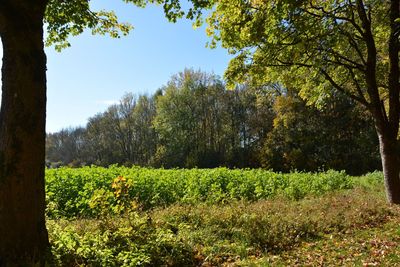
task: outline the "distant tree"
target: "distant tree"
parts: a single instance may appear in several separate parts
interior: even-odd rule
[[[135,131],[136,155],[136,159],[133,163],[137,165],[145,166],[152,165],[153,163],[156,151],[156,147],[158,142],[158,136],[153,126],[153,122],[156,115],[156,107],[155,100],[157,96],[157,92],[153,97],[143,96],[139,96],[137,103],[132,112],[135,119],[135,123],[134,127]]]
[[[159,136],[159,145],[157,149],[156,159],[160,165],[167,167],[179,166],[180,167],[192,167],[201,165],[199,154],[208,154],[208,157],[200,157],[204,160],[210,160],[210,156],[214,158],[214,164],[218,165],[218,161],[215,149],[215,144],[216,140],[207,140],[211,131],[213,136],[215,129],[211,124],[211,117],[218,121],[216,114],[207,114],[214,109],[207,109],[205,101],[216,101],[214,93],[208,94],[214,86],[216,90],[225,90],[221,83],[215,76],[187,69],[183,72],[175,75],[164,89],[164,94],[158,97],[156,106],[157,114],[154,120],[154,126]]]
[[[262,160],[264,167],[280,171],[290,171],[295,169],[305,171],[317,171],[323,169],[329,169],[346,170],[349,174],[357,175],[379,169],[379,155],[376,134],[371,126],[374,122],[365,115],[365,111],[353,101],[339,95],[328,100],[323,108],[319,109],[312,106],[307,106],[305,101],[301,99],[295,91],[290,90],[277,97],[274,106],[276,116],[274,120],[274,128],[268,135],[264,144]]]
[[[164,90],[164,94],[158,97],[156,109],[157,114],[154,120],[154,126],[159,136],[159,141],[156,156],[156,161],[160,165],[167,167],[209,167],[222,166],[239,167],[260,166],[258,155],[266,135],[271,129],[273,120],[272,99],[269,105],[267,103],[269,98],[263,89],[256,90],[245,86],[228,92],[221,80],[217,77],[198,71],[186,70],[173,77]]]
[[[57,163],[59,162],[65,165],[73,163],[72,165],[81,165],[84,161],[85,137],[85,129],[81,127],[76,128],[62,129],[61,131],[54,133],[46,135],[46,160],[49,162]]]
[[[121,152],[118,148],[117,137],[114,132],[113,126],[114,127],[112,119],[109,111],[105,111],[107,112],[97,114],[93,117],[89,118],[86,128],[86,139],[85,137],[87,155],[86,153],[86,161],[91,164],[106,166],[112,163],[118,163],[121,158]]]
[[[112,105],[103,115],[103,119],[108,121],[107,122],[108,127],[104,130],[110,134],[108,135],[115,140],[108,140],[108,142],[116,142],[118,146],[113,149],[120,151],[120,157],[119,161],[114,159],[114,162],[119,162],[124,160],[127,162],[133,162],[135,159],[135,149],[136,147],[134,135],[135,135],[135,130],[134,128],[136,119],[133,115],[133,111],[136,105],[136,98],[131,94],[127,94],[121,99],[119,104]]]
[[[85,128],[66,130],[47,135],[46,158],[49,162],[60,161],[65,165],[88,164],[94,164],[104,166],[117,163],[122,164],[148,166],[153,160],[156,148],[157,136],[152,125],[155,114],[155,107],[154,98],[146,96],[135,97],[131,94],[127,94],[123,96],[118,104],[111,105],[105,112],[97,114],[90,118]]]
[[[88,134],[91,134],[95,140],[101,138],[103,159],[96,163],[104,165],[108,165],[114,163],[128,164],[147,165],[154,155],[155,151],[156,134],[152,126],[152,122],[155,115],[155,108],[153,99],[143,96],[137,98],[130,94],[126,94],[120,101],[120,103],[110,106],[107,111],[99,115],[97,123],[92,122],[88,127]]]
[[[274,97],[269,88],[255,88],[248,85],[243,85],[231,90],[226,90],[225,93],[223,105],[226,113],[223,119],[226,139],[225,142],[225,157],[226,165],[232,167],[260,167],[259,153],[267,133],[271,131],[274,114],[273,108]]]

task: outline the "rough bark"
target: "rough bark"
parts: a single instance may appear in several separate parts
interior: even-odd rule
[[[400,204],[400,158],[398,152],[398,141],[394,138],[389,138],[383,134],[380,133],[378,134],[380,146],[380,151],[382,163],[384,178],[387,199],[389,203],[394,204]]]
[[[400,95],[400,85],[399,81],[400,77],[399,54],[400,49],[399,36],[400,25],[397,21],[400,16],[400,0],[392,0],[390,3],[390,9],[389,13],[390,19],[390,36],[388,42],[389,68],[389,75],[388,80],[389,90],[388,94],[389,98],[388,102],[389,106],[388,116],[386,115],[377,126],[380,145],[380,150],[387,198],[389,203],[396,204],[400,204],[400,170],[399,139],[398,141],[399,129],[400,103],[399,93]],[[385,111],[385,108],[382,102],[382,110]]]
[[[45,150],[46,81],[46,59],[43,42],[43,17],[47,0],[6,0],[1,2],[0,11],[0,34],[3,45],[2,88],[2,97],[0,117],[0,259],[0,266],[43,266],[46,252],[49,245],[45,221],[44,164]]]

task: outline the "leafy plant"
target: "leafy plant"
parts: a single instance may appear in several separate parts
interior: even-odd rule
[[[77,169],[68,168],[50,169],[46,171],[47,215],[52,218],[65,217],[95,217],[106,213],[119,214],[132,208],[150,209],[157,207],[165,207],[175,203],[189,203],[193,204],[203,202],[210,204],[224,203],[234,200],[256,201],[262,199],[270,199],[278,197],[299,200],[307,196],[317,196],[329,192],[352,188],[354,183],[353,179],[343,172],[329,171],[322,173],[306,173],[296,172],[288,174],[276,173],[270,171],[258,169],[229,169],[225,168],[207,169],[154,169],[134,167],[130,168],[113,166],[109,168],[91,166]]]

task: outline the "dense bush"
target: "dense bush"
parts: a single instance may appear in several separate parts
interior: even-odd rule
[[[100,220],[83,220],[67,221],[62,219],[55,221],[48,221],[49,235],[52,245],[52,252],[54,259],[54,265],[59,266],[162,266],[195,266],[194,262],[192,248],[187,245],[169,229],[158,227],[145,215],[139,215],[133,212],[126,216],[118,218],[111,218],[104,217]]]
[[[283,253],[296,249],[304,242],[328,239],[332,241],[332,236],[344,234],[351,239],[352,232],[379,226],[386,223],[396,212],[388,206],[378,187],[373,189],[357,187],[357,188],[294,201],[286,199],[262,200],[254,202],[237,201],[233,200],[225,204],[211,204],[202,203],[182,205],[178,204],[143,212],[138,212],[131,209],[121,216],[102,215],[99,219],[49,220],[48,225],[55,266],[240,266],[241,261],[253,262],[256,258],[266,257],[266,262],[275,261]],[[308,266],[321,266],[320,257],[315,257]],[[293,262],[287,261],[275,266],[293,266]],[[295,258],[307,259],[307,254],[297,253]],[[260,264],[245,264],[242,266],[260,266]],[[354,265],[348,262],[339,265]],[[365,248],[365,242],[359,245]],[[271,266],[269,263],[261,266]]]
[[[94,167],[50,169],[46,171],[47,215],[52,218],[63,217],[91,217],[111,212],[116,214],[121,213],[126,206],[137,205],[143,209],[165,206],[175,203],[193,203],[205,202],[209,204],[222,203],[233,200],[240,200],[253,201],[261,199],[269,199],[279,196],[296,200],[301,199],[308,195],[320,195],[327,192],[353,187],[352,179],[343,172],[329,171],[322,173],[298,173],[284,174],[258,169],[247,170],[236,169],[232,170],[224,168],[210,169],[176,169],[170,170],[133,167],[134,168],[111,166],[110,168]]]

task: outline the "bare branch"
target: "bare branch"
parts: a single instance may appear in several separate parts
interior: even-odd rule
[[[357,10],[358,13],[362,22],[362,26],[365,32],[364,38],[367,46],[366,76],[367,90],[376,114],[378,120],[384,122],[386,114],[384,113],[384,107],[382,111],[382,105],[377,85],[376,77],[377,57],[377,52],[374,38],[372,32],[371,23],[366,12],[363,0],[356,0]]]

